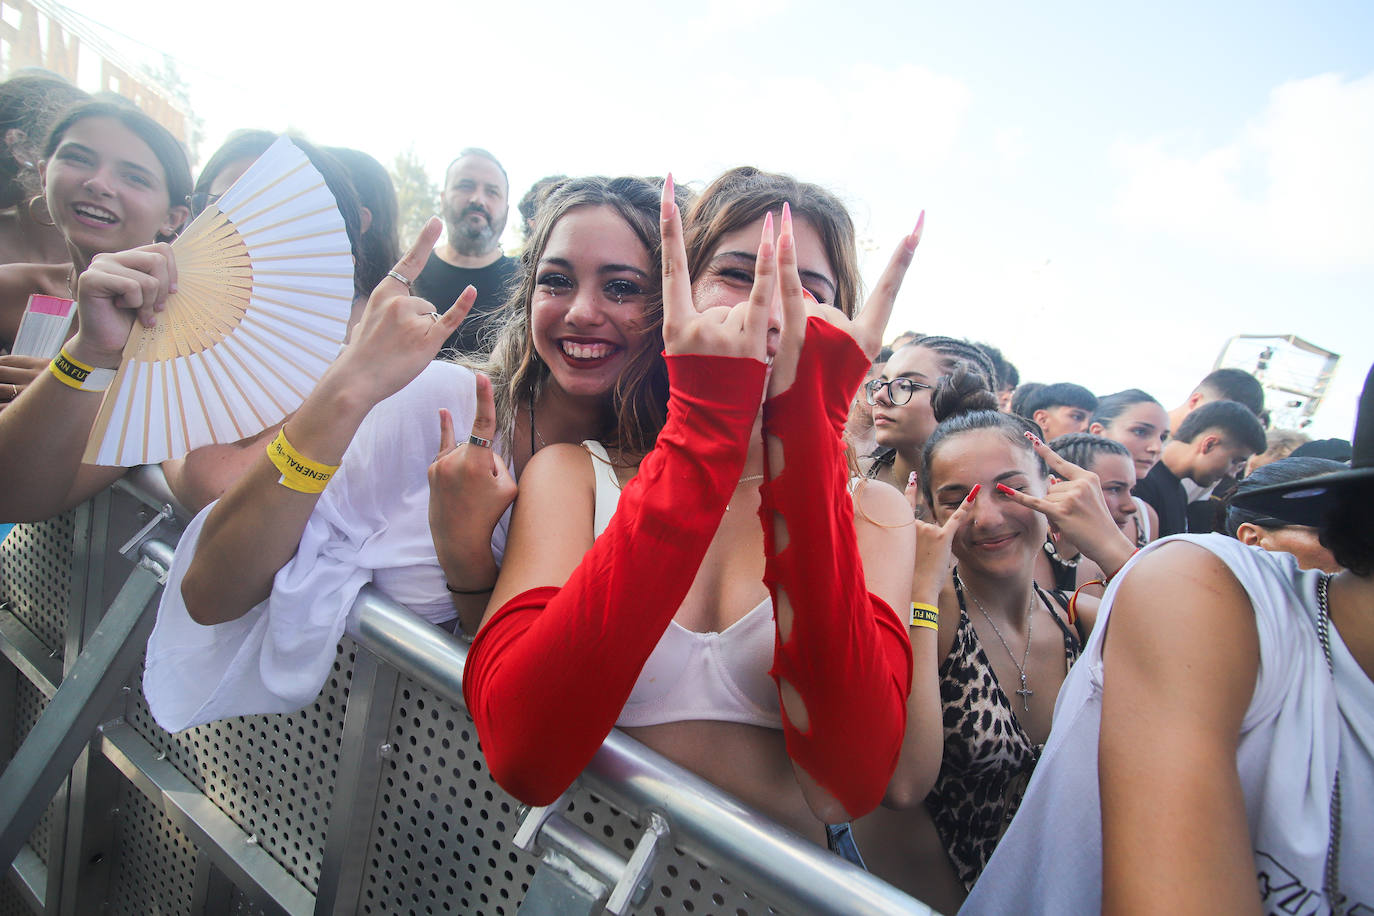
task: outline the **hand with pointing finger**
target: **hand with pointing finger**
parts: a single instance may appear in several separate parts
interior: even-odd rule
[[[1038,438],[1027,432],[1025,436],[1058,479],[1052,481],[1046,496],[1038,497],[998,484],[997,488],[1004,496],[1044,514],[1056,529],[1073,541],[1088,558],[1099,565],[1108,576],[1115,575],[1135,551],[1135,545],[1118,527],[1107,507],[1098,476],[1069,462],[1057,454]]]
[[[469,592],[486,589],[494,583],[497,572],[490,545],[493,530],[516,497],[517,485],[504,461],[489,444],[496,436],[496,414],[491,382],[484,374],[476,373],[476,412],[470,436],[458,441],[450,412],[442,409],[439,413],[441,431],[440,452],[427,471],[430,485],[429,522],[440,564],[451,587]]]

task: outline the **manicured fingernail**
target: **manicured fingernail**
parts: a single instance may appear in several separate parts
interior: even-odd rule
[[[970,504],[974,502],[981,489],[981,484],[976,484],[970,491],[967,496],[965,502]]]
[[[914,252],[922,237],[925,213],[922,209],[912,234],[908,237],[908,246],[910,250]]]
[[[673,209],[676,205],[675,196],[675,184],[671,173],[668,173],[665,178],[663,186],[661,201],[661,210],[663,216],[671,216]]]
[[[917,472],[913,471],[909,474],[907,485],[912,486],[916,485],[918,477],[917,476]]]
[[[780,249],[790,249],[793,245],[793,241],[792,220],[789,203],[784,202],[782,210],[781,223],[781,230],[778,243]]]
[[[815,296],[807,289],[803,287],[802,294],[803,298],[817,304],[819,304]]]
[[[1011,488],[1003,484],[1000,483],[996,484],[996,489],[1000,492],[1007,495],[1012,495],[1016,492]]]
[[[1035,445],[1043,445],[1042,440],[1029,431],[1025,431],[1023,434],[1028,440]]]

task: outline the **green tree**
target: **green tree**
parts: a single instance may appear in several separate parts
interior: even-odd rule
[[[399,214],[399,232],[402,248],[408,248],[430,217],[438,212],[440,188],[430,177],[413,146],[396,156],[391,171],[391,176],[397,193]]]

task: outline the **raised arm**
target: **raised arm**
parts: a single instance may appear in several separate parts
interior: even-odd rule
[[[665,184],[662,215],[664,247],[664,331],[670,386],[667,422],[634,478],[625,486],[612,521],[588,551],[591,510],[590,470],[585,458],[558,448],[543,449],[525,470],[504,563],[490,607],[469,652],[463,689],[493,775],[503,787],[528,804],[548,804],[567,788],[591,758],[613,726],[643,666],[689,590],[739,479],[762,393],[769,303],[773,295],[772,234],[765,230],[754,287],[747,302],[697,313],[693,307],[680,221],[670,178]],[[574,482],[570,489],[555,477],[561,468]]]
[[[1225,564],[1204,548],[1183,542],[1167,544],[1138,562],[1119,585],[1104,642],[1104,683],[1098,760],[1103,834],[1103,913],[1258,913],[1260,909],[1250,837],[1236,759],[1241,723],[1255,690],[1259,661],[1259,643],[1254,613],[1246,593]]]
[[[761,518],[768,558],[764,578],[773,596],[777,626],[773,673],[779,684],[787,746],[809,806],[826,822],[846,821],[871,811],[883,798],[899,760],[912,676],[912,656],[904,612],[909,603],[913,527],[908,523],[883,538],[865,530],[869,553],[860,555],[842,434],[850,403],[877,349],[900,283],[919,240],[920,225],[905,239],[864,311],[851,321],[836,309],[813,306],[809,315],[797,269],[790,208],[784,207],[778,254],[784,326],[764,408],[766,482],[762,488]],[[864,572],[874,568],[874,592]]]
[[[316,465],[337,466],[365,416],[374,406],[409,383],[425,368],[471,307],[476,293],[470,286],[447,313],[432,318],[433,307],[424,300],[410,295],[406,285],[388,276],[375,288],[351,346],[346,347],[282,430],[285,451],[291,450]],[[274,575],[296,552],[301,535],[324,487],[297,489],[287,485],[288,477],[267,456],[279,439],[256,457],[253,466],[216,505],[205,522],[195,556],[182,583],[182,594],[192,619],[207,625],[238,619],[270,595]],[[394,271],[405,277],[417,276],[439,232],[439,222],[432,219]]]

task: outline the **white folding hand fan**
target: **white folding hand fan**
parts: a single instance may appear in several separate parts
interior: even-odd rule
[[[117,467],[159,462],[207,444],[232,442],[261,431],[296,410],[336,355],[345,336],[353,295],[353,264],[343,219],[324,179],[299,149],[282,136],[174,242],[178,291],[169,297],[154,329],[134,325],[116,376],[107,391],[84,457],[85,462]]]

